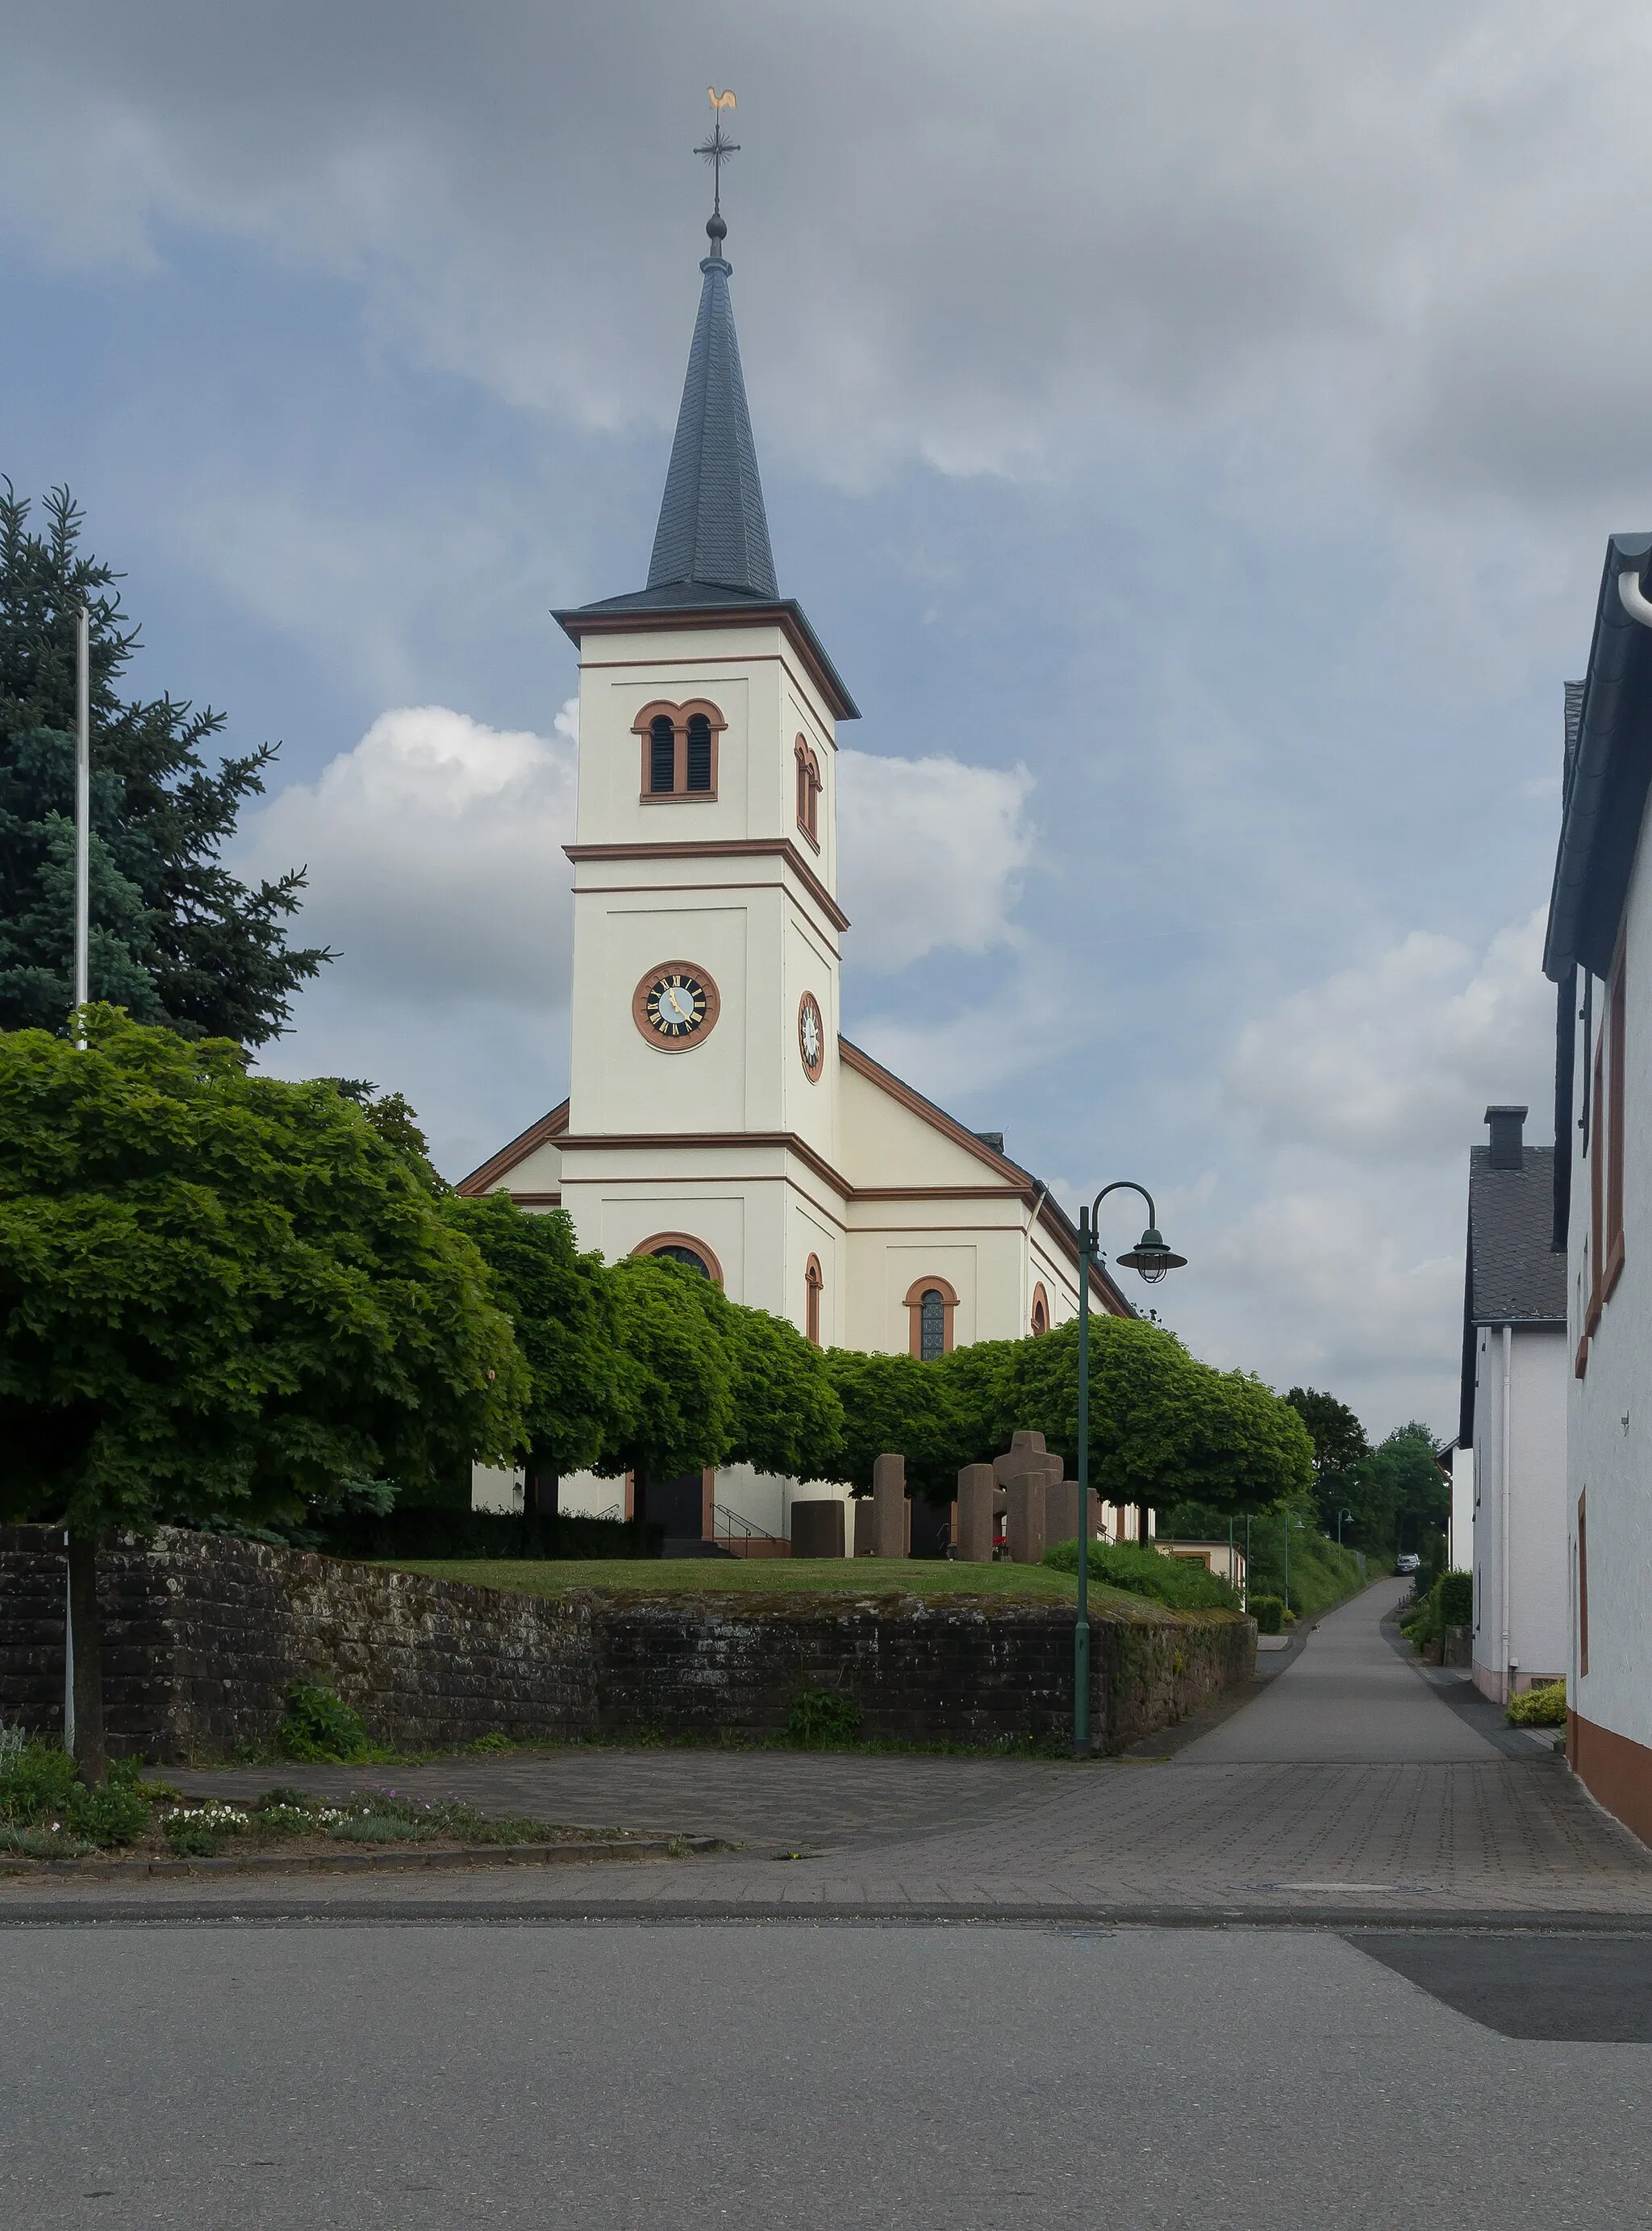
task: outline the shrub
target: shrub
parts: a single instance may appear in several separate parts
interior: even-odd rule
[[[0,1820],[20,1823],[37,1822],[45,1816],[61,1817],[68,1806],[70,1794],[75,1784],[75,1762],[61,1746],[36,1736],[10,1751],[0,1765]]]
[[[1090,1544],[1087,1562],[1091,1577],[1098,1582],[1150,1598],[1174,1607],[1239,1609],[1240,1600],[1236,1590],[1198,1559],[1166,1555],[1135,1542],[1111,1543],[1097,1541]],[[1066,1573],[1077,1572],[1079,1545],[1077,1539],[1055,1544],[1045,1552],[1045,1566]]]
[[[20,1826],[0,1820],[0,1853],[10,1853],[31,1858],[45,1859],[86,1857],[96,1851],[95,1844],[66,1832],[60,1822],[37,1827]]]
[[[1247,1607],[1250,1614],[1257,1622],[1259,1634],[1276,1635],[1283,1633],[1286,1607],[1283,1600],[1276,1596],[1263,1594],[1250,1597]]]
[[[1472,1572],[1449,1571],[1441,1575],[1435,1587],[1438,1621],[1441,1626],[1472,1625],[1474,1617],[1474,1583]]]
[[[1566,1721],[1566,1684],[1563,1681],[1537,1685],[1510,1698],[1506,1709],[1506,1720],[1511,1725],[1564,1727]]]
[[[863,1710],[851,1700],[820,1687],[805,1687],[795,1696],[789,1709],[786,1726],[787,1740],[807,1748],[852,1743],[858,1736],[864,1720]]]
[[[76,1783],[69,1792],[64,1814],[70,1829],[100,1846],[127,1846],[136,1841],[151,1824],[152,1798],[139,1781],[138,1762],[129,1761],[112,1764],[106,1782],[93,1788]]]
[[[289,1690],[288,1713],[277,1730],[277,1743],[288,1756],[298,1761],[335,1763],[357,1763],[370,1756],[373,1746],[360,1715],[328,1688],[297,1683]]]

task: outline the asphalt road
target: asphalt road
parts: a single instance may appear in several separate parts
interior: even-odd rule
[[[906,2231],[1180,2226],[1264,2231],[1448,2222],[1458,2231],[1542,2231],[1652,2223],[1651,2046],[1593,2040],[1583,2003],[1644,2040],[1649,1939],[1616,1941],[1581,1992],[1569,1942],[1549,1936],[1427,1941],[1422,1966],[1474,1967],[1482,2007],[1532,2023],[1535,1946],[1562,2036],[1505,2035],[1401,1972],[1419,1941],[1299,1931],[812,1925],[16,1929],[0,1935],[3,2220],[12,2231],[159,2225],[169,2231],[287,2231],[468,2226],[743,2231],[899,2225]]]
[[[599,2231],[803,2231],[1189,2227],[1189,2231],[1329,2231],[1444,2221],[1458,2231],[1652,2226],[1652,1863],[1535,1741],[1510,1732],[1459,1678],[1421,1672],[1383,1630],[1391,1588],[1334,1613],[1256,1699],[1152,1763],[1097,1765],[653,1750],[561,1751],[395,1770],[394,1779],[542,1816],[716,1828],[744,1844],[719,1860],[462,1874],[0,1885],[0,2231],[162,2226],[165,2231],[424,2231],[470,2225]],[[321,1788],[346,1770],[291,1769]]]

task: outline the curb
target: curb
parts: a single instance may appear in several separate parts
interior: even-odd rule
[[[1396,1911],[1358,1906],[1309,1911],[1242,1907],[904,1905],[888,1906],[823,1904],[775,1906],[750,1902],[673,1903],[611,1900],[539,1907],[437,1901],[368,1901],[333,1908],[298,1901],[236,1909],[216,1904],[155,1907],[136,1901],[83,1901],[73,1906],[55,1898],[23,1906],[0,1904],[0,1926],[187,1925],[713,1926],[742,1925],[1002,1928],[1080,1930],[1243,1930],[1325,1933],[1556,1935],[1652,1937],[1652,1911],[1639,1915],[1492,1910]]]
[[[369,1853],[285,1856],[281,1853],[140,1861],[33,1860],[19,1854],[0,1859],[0,1872],[29,1880],[133,1880],[238,1875],[368,1873],[411,1869],[449,1870],[503,1866],[581,1864],[601,1859],[655,1859],[696,1855],[737,1848],[726,1840],[704,1834],[572,1843],[505,1845]]]

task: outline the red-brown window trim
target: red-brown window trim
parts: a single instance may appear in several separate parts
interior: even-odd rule
[[[655,1233],[630,1250],[632,1256],[654,1256],[668,1246],[678,1246],[690,1249],[704,1261],[713,1283],[721,1288],[723,1284],[723,1274],[716,1255],[704,1241],[696,1236],[680,1232],[668,1231]]]
[[[797,772],[796,825],[813,850],[820,851],[818,806],[822,784],[818,759],[804,736],[799,734],[794,745]]]
[[[824,1284],[823,1273],[818,1255],[812,1253],[808,1257],[805,1273],[806,1292],[806,1337],[818,1348],[821,1346],[821,1299]]]
[[[1050,1329],[1050,1316],[1047,1295],[1042,1281],[1037,1281],[1033,1289],[1031,1313],[1031,1329],[1033,1336],[1040,1336]]]
[[[709,701],[695,699],[678,703],[669,701],[651,701],[638,712],[632,726],[640,742],[639,799],[644,804],[713,802],[717,798],[721,734],[729,725],[717,707]],[[671,720],[675,742],[673,786],[671,792],[656,792],[651,786],[651,724],[661,715]],[[691,791],[687,788],[688,728],[690,719],[697,715],[706,718],[710,730],[710,788]]]
[[[909,1338],[910,1355],[917,1359],[922,1357],[922,1302],[924,1293],[936,1290],[942,1297],[943,1317],[943,1353],[952,1353],[955,1342],[955,1318],[958,1296],[949,1282],[939,1275],[929,1274],[913,1282],[905,1297],[904,1304],[909,1313]]]

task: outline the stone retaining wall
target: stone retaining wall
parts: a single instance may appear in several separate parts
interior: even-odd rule
[[[112,1548],[101,1562],[107,1721],[111,1749],[167,1761],[224,1756],[238,1743],[267,1743],[295,1679],[334,1686],[382,1741],[411,1748],[462,1745],[496,1729],[524,1740],[629,1732],[755,1735],[778,1730],[799,1687],[818,1685],[853,1698],[871,1735],[982,1742],[1007,1736],[1037,1736],[1070,1724],[1072,1617],[1062,1607],[997,1598],[774,1594],[627,1595],[603,1589],[548,1600],[222,1537],[163,1529],[151,1545]],[[1254,1626],[1235,1613],[1174,1613],[1144,1603],[1137,1613],[1092,1619],[1092,1728],[1114,1749],[1195,1710],[1226,1685],[1254,1671]],[[0,1717],[48,1730],[62,1725],[63,1569],[60,1537],[38,1529],[0,1529]]]

